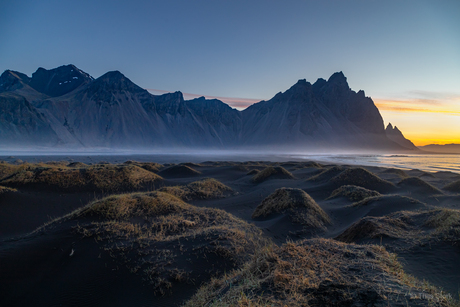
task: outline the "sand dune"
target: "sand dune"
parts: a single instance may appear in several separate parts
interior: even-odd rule
[[[439,306],[457,306],[450,298],[458,299],[460,269],[458,264],[459,220],[458,175],[450,172],[426,173],[421,171],[326,165],[315,162],[286,162],[282,163],[259,161],[237,162],[228,161],[170,164],[131,161],[119,164],[106,163],[88,164],[73,162],[0,164],[0,302],[1,306],[49,306],[54,305],[105,306],[149,305],[160,306],[246,305],[263,306],[268,300],[280,305],[308,304],[312,305]]]

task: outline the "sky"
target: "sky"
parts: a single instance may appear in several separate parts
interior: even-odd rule
[[[286,90],[301,78],[313,83],[319,78],[327,78],[335,72],[343,71],[351,88],[356,91],[361,89],[372,98],[382,114],[385,124],[392,123],[417,145],[460,143],[460,0],[306,0],[264,1],[216,0],[121,1],[115,0],[70,1],[4,0],[0,5],[0,70],[12,69],[31,75],[39,66],[49,69],[68,64],[73,64],[96,78],[111,70],[119,70],[136,84],[155,93],[182,91],[189,98],[200,96],[220,99],[239,109],[257,101],[271,99],[276,93]]]

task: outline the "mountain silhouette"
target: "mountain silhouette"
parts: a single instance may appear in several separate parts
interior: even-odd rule
[[[371,98],[365,96],[364,91],[356,92],[350,89],[343,72],[334,73],[328,80],[319,79],[313,84],[301,79],[287,91],[276,94],[272,99],[254,104],[241,112],[216,99],[209,100],[202,97],[186,101],[181,92],[153,95],[135,84],[119,71],[111,71],[95,79],[73,65],[66,65],[50,70],[40,68],[30,77],[19,72],[7,70],[0,77],[0,109],[4,111],[0,125],[0,141],[9,146],[25,146],[32,145],[76,147],[153,148],[241,149],[245,148],[290,149],[309,149],[314,151],[337,149],[395,150],[414,149],[413,144],[401,135],[405,142],[392,130],[385,130],[382,117]]]

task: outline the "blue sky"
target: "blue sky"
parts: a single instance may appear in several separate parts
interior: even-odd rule
[[[109,70],[119,70],[141,87],[166,91],[179,91],[207,96],[269,99],[280,91],[284,91],[301,78],[314,83],[318,77],[327,78],[336,71],[344,71],[353,90],[365,89],[366,95],[379,100],[386,123],[391,113],[385,114],[385,107],[395,112],[387,101],[399,101],[415,109],[421,101],[428,106],[442,104],[447,108],[457,108],[460,92],[460,0],[399,0],[377,1],[370,0],[278,1],[224,1],[176,0],[162,1],[34,1],[0,1],[0,70],[13,69],[30,75],[39,67],[50,69],[66,64],[73,64],[97,78]]]

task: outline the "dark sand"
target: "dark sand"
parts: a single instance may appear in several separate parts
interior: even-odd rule
[[[429,173],[417,170],[399,170],[374,167],[338,166],[307,162],[199,162],[171,165],[164,159],[161,166],[134,164],[163,178],[153,177],[142,171],[117,183],[121,188],[113,192],[87,185],[80,191],[76,188],[59,188],[59,183],[48,184],[36,175],[25,184],[18,181],[20,169],[6,170],[0,179],[0,186],[9,187],[0,191],[0,306],[178,306],[190,299],[201,285],[243,266],[258,251],[273,243],[282,248],[287,241],[300,242],[305,239],[324,238],[329,240],[306,241],[298,246],[328,245],[330,241],[383,246],[389,253],[396,253],[405,273],[426,281],[458,300],[460,284],[460,198],[458,188],[458,174],[447,172]],[[173,194],[191,206],[178,217],[171,212],[149,215],[135,206],[123,217],[78,214],[59,218],[106,196],[113,194],[159,190],[167,192],[169,187],[178,187]],[[322,227],[308,227],[294,218],[295,206],[288,211],[273,212],[265,218],[252,218],[255,209],[279,188],[301,189],[306,192],[331,220]],[[353,300],[357,305],[374,304],[378,306],[397,305],[402,302],[390,297],[383,295],[356,295]],[[434,294],[426,290],[426,296],[416,300],[406,299],[408,306],[425,306],[428,301],[437,306],[450,306],[444,301],[430,301]],[[218,185],[200,186],[189,184],[212,177],[230,189]],[[366,283],[351,288],[368,287],[378,272],[365,271]],[[320,287],[304,292],[328,294],[327,280],[323,280]],[[435,221],[431,220],[433,209],[451,209]],[[343,186],[353,186],[365,189],[352,188],[331,197],[332,192]],[[154,226],[174,220],[172,228],[158,229]],[[337,245],[338,251],[345,248],[360,249],[356,245]],[[410,286],[401,283],[397,291],[410,291]],[[60,168],[84,168],[89,166],[74,164]],[[200,208],[215,208],[225,211],[207,211],[203,214]],[[254,238],[245,235],[257,230],[262,232]],[[278,171],[260,174],[270,166]],[[369,267],[370,259],[363,259],[363,268]],[[110,163],[124,163],[121,156]],[[318,306],[326,301],[310,301]],[[111,225],[124,225],[115,231]],[[414,294],[423,291],[413,286]],[[436,296],[442,297],[440,290],[435,290]],[[331,291],[339,291],[335,284]]]

